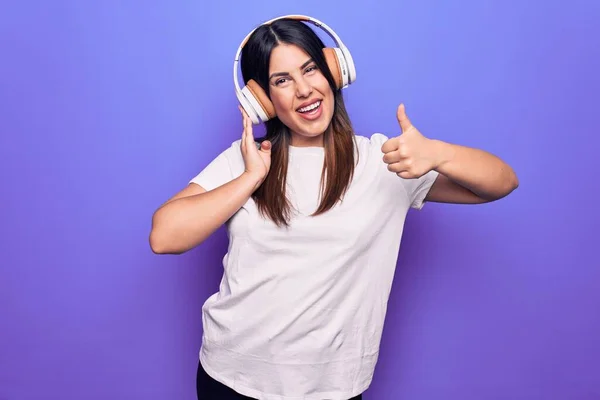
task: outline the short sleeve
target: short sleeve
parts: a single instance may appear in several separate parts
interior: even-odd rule
[[[407,179],[397,176],[397,178],[407,194],[409,205],[412,208],[419,210],[424,206],[426,196],[439,174],[437,171],[433,170],[418,178],[412,179]],[[381,153],[381,148],[385,142],[390,139],[387,136],[380,133],[374,133],[370,139],[372,150]],[[387,166],[382,162],[386,173],[392,173],[387,170]]]
[[[411,208],[419,210],[425,205],[425,198],[439,174],[436,170],[432,170],[420,177],[413,179],[406,179],[399,177],[402,181],[409,198]]]
[[[207,191],[209,191],[223,185],[239,176],[243,171],[243,160],[240,147],[240,141],[238,140],[212,160],[203,170],[190,180],[189,183],[195,183],[199,185]],[[240,172],[240,165],[241,163],[242,169]]]

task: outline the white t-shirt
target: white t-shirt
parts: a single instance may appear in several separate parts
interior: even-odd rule
[[[389,293],[393,278],[406,215],[410,207],[421,210],[425,197],[438,173],[434,170],[418,179],[404,179],[387,170],[380,147],[389,138],[377,133],[368,138],[356,135],[359,160],[353,180],[343,202],[323,215],[311,217],[318,205],[319,185],[325,149],[317,147],[291,147],[287,181],[290,199],[298,211],[288,228],[279,228],[272,222],[260,216],[252,198],[227,222],[229,241],[228,251],[223,260],[224,272],[219,291],[208,298],[203,307],[203,338],[199,356],[203,367],[210,376],[246,396],[270,400],[348,399],[365,391],[370,385],[377,360]],[[245,169],[238,139],[190,181],[211,190],[239,176]]]

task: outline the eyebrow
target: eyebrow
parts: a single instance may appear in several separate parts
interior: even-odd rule
[[[274,77],[282,76],[286,76],[290,74],[287,72],[277,72],[275,73],[274,73],[269,76],[269,80],[270,80]],[[300,69],[304,69],[307,66],[314,61],[312,58],[310,59],[301,65]]]

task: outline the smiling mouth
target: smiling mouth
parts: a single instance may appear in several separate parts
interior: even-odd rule
[[[302,108],[297,109],[296,111],[303,114],[308,114],[315,113],[320,107],[323,101],[319,100],[312,104]]]

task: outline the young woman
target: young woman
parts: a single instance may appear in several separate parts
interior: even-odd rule
[[[223,224],[227,225],[230,240],[219,291],[208,299],[203,308],[203,336],[197,380],[198,399],[358,399],[370,385],[377,359],[384,320],[406,214],[410,208],[420,209],[425,202],[478,203],[492,201],[506,196],[519,185],[514,172],[506,163],[486,152],[427,138],[412,125],[402,104],[396,113],[402,134],[390,138],[378,133],[365,138],[354,133],[340,90],[355,79],[354,67],[346,48],[328,49],[312,29],[304,23],[308,17],[288,17],[269,21],[252,32],[241,45],[241,66],[246,88],[239,92],[243,127],[242,138],[223,151],[183,189],[158,209],[153,216],[150,243],[155,253],[179,254],[197,246]],[[251,120],[266,122],[266,137],[254,140]]]

